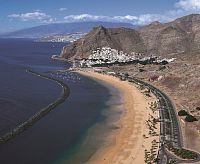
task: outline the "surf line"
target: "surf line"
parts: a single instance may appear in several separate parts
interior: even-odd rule
[[[70,88],[63,82],[59,80],[52,77],[47,76],[36,72],[31,70],[26,70],[26,72],[31,74],[45,79],[50,80],[56,83],[62,87],[62,91],[60,96],[54,101],[45,107],[40,110],[40,111],[36,113],[25,121],[23,122],[19,125],[10,131],[1,136],[0,137],[0,144],[2,144],[15,137],[26,130],[32,126],[38,121],[49,113],[62,103],[69,97],[70,93]]]

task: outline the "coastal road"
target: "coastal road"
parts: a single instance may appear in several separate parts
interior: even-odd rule
[[[183,148],[183,141],[181,129],[179,123],[176,112],[175,107],[174,107],[172,102],[168,96],[160,90],[152,85],[148,83],[142,81],[133,77],[128,77],[127,81],[128,80],[131,81],[139,85],[142,85],[151,90],[152,93],[157,97],[158,101],[158,106],[160,118],[160,145],[158,154],[157,158],[158,160],[157,164],[166,164],[173,160],[177,163],[183,163],[181,162],[188,163],[193,163],[199,161],[200,161],[200,154],[191,150],[193,152],[197,154],[197,159],[193,160],[183,160],[170,153],[165,147],[165,143],[170,143],[173,147],[181,149]]]

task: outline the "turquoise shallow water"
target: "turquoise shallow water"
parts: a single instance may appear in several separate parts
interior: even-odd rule
[[[0,40],[0,86],[0,101],[1,105],[0,112],[0,132],[3,133],[16,126],[25,120],[33,114],[56,99],[60,95],[61,89],[54,83],[44,79],[36,78],[25,71],[28,68],[54,77],[64,81],[70,88],[70,94],[69,98],[52,112],[43,118],[32,127],[12,140],[0,146],[0,163],[7,164],[11,164],[16,163],[25,164],[64,163],[82,163],[87,160],[96,152],[99,147],[105,146],[105,139],[108,134],[115,129],[112,123],[120,116],[121,112],[119,107],[121,103],[119,94],[117,90],[109,86],[104,85],[74,73],[52,74],[47,72],[67,68],[69,64],[51,60],[50,56],[59,52],[63,45],[62,43],[36,43],[24,40]]]

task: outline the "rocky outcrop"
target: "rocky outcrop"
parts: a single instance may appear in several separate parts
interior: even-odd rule
[[[171,22],[164,24],[157,23],[155,24],[153,23],[147,26],[140,28],[139,31],[144,41],[147,48],[147,52],[150,53],[155,53],[161,55],[173,54],[176,53],[189,52],[193,49],[194,45],[194,36],[197,31],[195,31],[199,28],[195,29],[193,28],[197,26],[196,24],[200,24],[199,19],[200,21],[200,15],[196,14],[192,14],[181,18],[179,18]]]
[[[98,26],[100,27],[95,27],[91,32],[84,37],[78,40],[71,44],[64,47],[61,54],[63,58],[85,58],[89,56],[92,52],[98,48],[105,47],[107,46],[118,50],[130,53],[131,52],[144,52],[146,51],[145,46],[139,32],[135,30],[126,28],[105,28],[102,26]]]
[[[64,47],[61,54],[62,58],[72,58],[70,59],[79,58],[87,58],[92,52],[98,48],[106,47],[107,46],[117,50],[127,52],[125,53],[136,52],[141,53],[154,54],[162,56],[167,56],[176,54],[185,53],[189,54],[199,52],[200,48],[200,14],[192,14],[175,20],[171,22],[163,24],[159,22],[154,22],[149,25],[142,27],[138,29],[118,28],[105,28],[101,26],[95,28],[89,33],[84,37],[71,44]]]

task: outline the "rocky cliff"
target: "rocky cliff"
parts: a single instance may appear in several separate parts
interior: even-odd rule
[[[70,58],[72,59],[77,58],[87,58],[92,52],[92,51],[102,47],[108,46],[114,49],[121,50],[127,53],[134,52],[152,54],[163,56],[167,56],[177,54],[185,53],[189,54],[199,52],[200,48],[200,14],[192,14],[175,20],[171,22],[163,24],[159,22],[154,22],[149,25],[142,27],[138,29],[118,28],[105,28],[101,26],[95,28],[89,33],[84,37],[71,44],[64,47],[60,55],[64,58]]]

